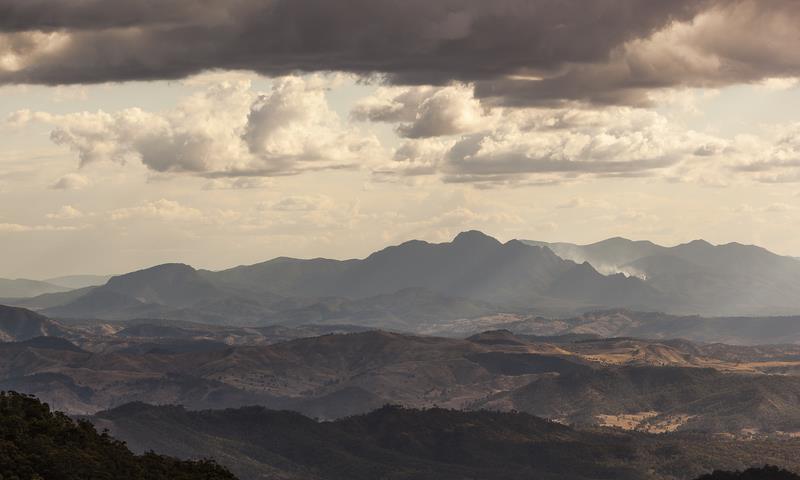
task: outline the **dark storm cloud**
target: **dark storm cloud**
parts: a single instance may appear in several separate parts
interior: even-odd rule
[[[675,18],[691,18],[701,3],[694,0],[667,0],[656,2],[640,0],[497,0],[439,0],[353,0],[334,2],[327,0],[278,0],[272,1],[194,2],[167,0],[159,2],[119,1],[1,0],[0,5],[0,28],[6,32],[62,29],[73,36],[62,50],[44,55],[22,71],[4,76],[6,81],[54,84],[179,77],[211,68],[244,68],[272,75],[294,71],[331,70],[389,74],[399,82],[436,83],[450,80],[489,77],[531,69],[551,70],[566,62],[591,62],[604,59],[612,48],[629,39],[646,36]],[[220,14],[220,5],[227,6],[227,14]]]
[[[18,32],[35,30],[50,31],[61,29],[78,30],[100,30],[121,27],[137,27],[184,22],[188,19],[195,21],[207,21],[224,15],[226,10],[223,2],[211,0],[149,0],[127,1],[89,0],[0,0],[0,31],[9,32]]]
[[[478,95],[508,105],[532,105],[572,99],[603,103],[646,103],[645,93],[652,88],[686,85],[714,85],[797,73],[800,60],[790,52],[799,51],[795,28],[784,33],[779,24],[795,26],[800,19],[800,2],[785,0],[591,0],[271,0],[195,1],[183,0],[141,1],[59,0],[0,0],[0,29],[8,39],[38,31],[64,33],[69,37],[56,47],[27,50],[17,71],[0,71],[0,82],[53,84],[179,78],[210,69],[246,69],[269,75],[315,71],[338,71],[383,75],[389,82],[399,84],[441,84],[453,81],[475,81]],[[687,25],[702,16],[706,30],[663,35],[667,44],[648,45],[647,40],[677,22]],[[699,56],[689,62],[674,58],[688,52],[674,49],[670,42]]]

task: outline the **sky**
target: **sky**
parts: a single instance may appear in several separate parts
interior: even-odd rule
[[[463,230],[479,229],[504,241],[515,238],[586,243],[618,236],[672,245],[702,238],[712,242],[757,244],[781,254],[800,256],[800,28],[800,2],[789,0],[424,0],[266,0],[163,0],[159,2],[84,0],[0,0],[0,278],[43,278],[71,274],[113,274],[167,262],[181,262],[210,270],[260,262],[276,256],[354,258],[409,239],[445,242]]]

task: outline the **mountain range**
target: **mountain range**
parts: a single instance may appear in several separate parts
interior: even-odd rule
[[[0,298],[8,298],[6,299],[32,297],[44,294],[62,292],[80,288],[103,285],[111,276],[87,275],[72,275],[59,277],[43,280],[19,279],[6,279],[0,278]]]
[[[195,269],[185,264],[166,264],[113,277],[101,286],[51,293],[12,302],[60,318],[94,318],[118,320],[148,317],[194,320],[208,323],[252,325],[322,322],[367,324],[382,327],[408,329],[425,322],[474,317],[502,311],[536,310],[550,313],[580,310],[596,306],[620,305],[633,308],[660,304],[662,295],[639,279],[622,275],[603,276],[587,263],[579,264],[560,258],[546,248],[528,246],[514,240],[502,243],[478,231],[460,233],[452,242],[439,244],[411,241],[379,251],[362,260],[291,259],[279,258],[262,263],[215,272]]]
[[[525,244],[547,248],[562,258],[578,262],[588,262],[604,274],[622,273],[642,279],[650,286],[670,298],[668,312],[685,314],[730,315],[797,314],[800,295],[800,262],[795,258],[778,255],[756,246],[731,243],[716,246],[700,239],[672,247],[664,247],[648,241],[633,241],[622,238],[612,238],[588,245],[542,242],[526,240]]]
[[[346,260],[281,258],[219,271],[199,270],[184,264],[165,264],[116,276],[99,285],[85,285],[96,277],[84,278],[80,288],[65,291],[62,287],[44,294],[4,301],[9,304],[34,309],[54,318],[121,320],[159,318],[229,325],[344,323],[409,331],[424,331],[442,323],[497,314],[532,314],[561,318],[604,309],[623,308],[634,311],[656,311],[679,315],[738,316],[790,315],[800,313],[800,260],[771,253],[759,247],[733,244],[715,246],[700,240],[670,248],[648,242],[614,238],[589,245],[510,240],[504,243],[475,230],[458,234],[452,241],[437,244],[414,240],[386,248],[361,259]]]

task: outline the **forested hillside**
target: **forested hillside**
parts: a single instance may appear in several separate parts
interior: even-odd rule
[[[114,439],[105,432],[98,434],[90,422],[74,421],[62,413],[50,411],[48,405],[26,395],[2,392],[0,396],[0,480],[106,480],[236,480],[234,476],[224,468],[209,460],[197,461],[185,461],[152,453],[139,456],[133,454],[124,443]]]

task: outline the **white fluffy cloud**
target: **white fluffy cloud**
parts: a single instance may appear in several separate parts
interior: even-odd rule
[[[87,187],[90,183],[89,179],[83,175],[75,173],[71,173],[63,176],[54,182],[51,186],[52,189],[63,190],[79,190]]]
[[[174,109],[163,112],[150,112],[135,107],[111,113],[100,111],[58,115],[42,112],[18,111],[9,120],[16,125],[37,121],[55,125],[50,138],[57,144],[65,146],[76,152],[82,165],[102,161],[124,162],[138,160],[155,172],[181,172],[218,177],[229,176],[269,176],[295,174],[303,171],[354,166],[380,158],[379,145],[374,136],[363,134],[341,119],[329,107],[325,97],[326,81],[318,77],[286,77],[273,80],[270,92],[258,93],[253,91],[249,81],[243,80],[221,82],[186,98]],[[78,183],[74,179],[56,182],[55,188],[67,188]]]
[[[661,112],[645,108],[610,106],[600,107],[520,108],[482,108],[467,85],[445,87],[382,88],[357,104],[352,114],[356,119],[394,123],[398,135],[408,137],[394,150],[393,160],[374,169],[374,178],[379,181],[396,181],[413,177],[437,175],[445,181],[471,183],[478,186],[507,185],[550,185],[586,177],[661,177],[670,181],[694,182],[709,186],[722,186],[741,181],[772,182],[800,182],[800,124],[773,126],[751,135],[727,138],[694,131]]]
[[[473,95],[472,87],[467,85],[454,85],[445,87],[430,87],[426,86],[405,88],[395,87],[381,88],[373,95],[360,101],[353,110],[352,116],[359,120],[365,120],[398,123],[395,130],[400,136],[408,138],[424,138],[469,133],[484,128],[493,121],[477,99]]]
[[[257,169],[269,174],[279,174],[294,173],[302,169],[323,169],[356,165],[376,154],[379,144],[373,136],[367,136],[345,125],[329,107],[324,92],[324,85],[318,80],[305,80],[298,77],[287,77],[276,81],[271,93],[261,95],[252,103],[244,130],[243,138],[249,150],[260,162],[256,161]]]
[[[678,163],[706,142],[701,136],[675,127],[657,113],[623,107],[600,111],[514,112],[498,128],[463,138],[447,152],[443,169],[446,174],[458,177],[500,176],[522,174],[599,175],[646,175]]]
[[[419,183],[438,179],[487,187],[498,185],[551,185],[582,178],[659,176],[671,181],[687,181],[722,187],[745,179],[761,182],[800,182],[800,126],[790,125],[736,138],[724,138],[691,130],[663,112],[643,108],[612,106],[576,106],[553,108],[524,108],[490,107],[475,97],[472,85],[381,87],[355,104],[350,119],[392,124],[400,142],[391,152],[385,151],[367,125],[356,125],[341,117],[329,106],[325,91],[334,84],[329,77],[284,77],[273,80],[267,92],[255,92],[248,77],[231,75],[191,85],[200,89],[166,112],[151,112],[136,107],[111,113],[100,111],[61,115],[19,110],[8,119],[16,126],[38,121],[55,126],[50,138],[76,152],[82,165],[104,161],[120,162],[139,161],[154,173],[197,175],[210,178],[202,187],[207,190],[264,188],[271,185],[269,178],[319,170],[364,167],[373,171],[373,180]],[[50,185],[55,189],[78,189],[89,185],[86,176],[71,172]]]
[[[739,137],[732,148],[736,161],[732,168],[738,173],[750,175],[757,180],[768,183],[789,183],[800,182],[800,122],[795,124],[774,126],[770,128],[767,134],[768,139],[752,135]]]
[[[656,174],[687,160],[708,156],[722,141],[713,137],[682,128],[656,112],[628,107],[610,107],[597,110],[573,109],[521,109],[496,111],[485,130],[457,137],[409,140],[395,150],[393,167],[378,170],[381,175],[417,175],[441,173],[447,181],[464,182],[524,182],[550,183],[583,176],[646,176]]]

